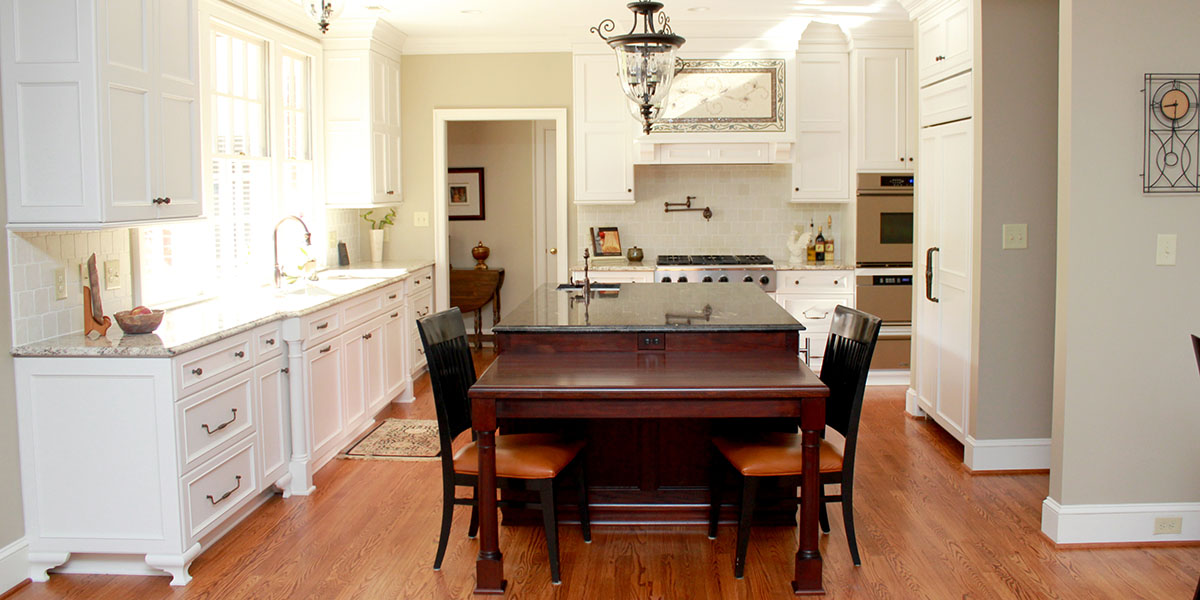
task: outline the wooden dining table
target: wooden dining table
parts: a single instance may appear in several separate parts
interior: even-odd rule
[[[473,428],[477,434],[480,490],[496,489],[495,440],[498,419],[695,419],[794,418],[801,423],[804,473],[800,503],[799,539],[792,590],[795,594],[822,594],[822,559],[818,547],[819,476],[818,461],[820,437],[824,430],[827,388],[793,350],[769,347],[761,351],[721,351],[656,352],[622,351],[559,351],[549,355],[543,343],[532,351],[503,351],[470,389]],[[497,500],[495,492],[480,494],[476,594],[502,594],[506,588],[502,553],[499,547]]]

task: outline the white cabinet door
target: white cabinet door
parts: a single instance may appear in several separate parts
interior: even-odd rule
[[[908,145],[908,120],[907,49],[868,49],[855,52],[855,81],[857,96],[856,116],[857,134],[857,166],[859,170],[898,171],[911,170],[913,166],[913,154]]]
[[[383,365],[385,393],[385,400],[394,400],[407,389],[409,371],[405,355],[405,344],[409,336],[405,326],[404,309],[400,308],[388,314],[383,326]]]
[[[634,203],[632,145],[634,124],[628,101],[621,90],[615,57],[612,53],[601,55],[578,55],[574,57],[573,89],[574,93],[574,144],[575,188],[574,202],[578,204],[629,204]]]
[[[336,340],[330,340],[304,352],[306,394],[308,395],[308,405],[311,409],[311,427],[313,455],[318,463],[337,448],[332,447],[339,440],[345,421],[342,396],[344,388],[342,362],[342,349]]]
[[[110,2],[100,5],[100,20],[108,26],[101,34],[107,48],[99,54],[101,89],[100,94],[102,143],[101,156],[105,166],[103,175],[106,180],[101,195],[105,200],[105,219],[114,221],[149,220],[155,217],[158,205],[154,202],[157,185],[153,162],[158,160],[155,141],[158,106],[156,86],[154,37],[156,26],[152,4],[148,2]]]
[[[286,475],[290,444],[289,436],[290,426],[288,403],[288,392],[286,367],[287,363],[286,357],[280,356],[255,367],[253,374],[253,381],[256,387],[259,421],[258,437],[260,450],[259,454],[261,479],[267,485]]]
[[[326,201],[328,205],[347,208],[368,208],[382,204],[395,204],[401,201],[401,186],[400,66],[398,61],[376,51],[365,49],[329,49],[324,52],[325,76],[324,94],[325,108]]]
[[[920,21],[918,25],[918,65],[920,85],[924,86],[949,76],[971,69],[973,61],[973,24],[970,0],[954,0],[943,9]]]
[[[361,342],[361,366],[359,370],[362,382],[361,390],[366,416],[371,417],[387,403],[385,375],[385,338],[384,327],[387,317],[383,316],[374,319],[360,327],[355,332]]]
[[[194,0],[164,0],[159,2],[155,13],[156,49],[155,97],[158,127],[154,141],[157,155],[156,170],[158,174],[155,196],[164,200],[158,204],[157,218],[176,218],[201,216],[202,210],[200,159],[201,139],[199,115],[198,13]]]
[[[846,53],[799,53],[797,57],[798,90],[797,97],[797,141],[793,166],[793,185],[792,202],[848,202],[850,198],[849,151],[849,80],[848,57]]]
[[[366,388],[364,375],[367,361],[366,352],[364,326],[351,331],[338,340],[342,345],[343,389],[342,393],[343,411],[346,429],[353,429],[365,415],[366,409]]]

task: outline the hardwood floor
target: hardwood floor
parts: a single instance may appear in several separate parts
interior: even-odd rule
[[[1200,546],[1056,550],[1040,533],[1040,510],[1049,482],[1046,474],[972,476],[962,465],[962,446],[933,424],[903,415],[903,388],[868,388],[860,437],[855,508],[862,567],[852,567],[838,508],[830,511],[832,533],[821,538],[827,598],[996,598],[1151,598],[1190,599],[1200,573]],[[54,598],[122,599],[199,598],[212,599],[471,598],[477,542],[466,537],[469,510],[459,508],[442,571],[432,571],[440,513],[440,473],[438,462],[335,460],[316,475],[317,490],[311,497],[273,498],[197,559],[190,570],[195,579],[186,588],[171,588],[166,577],[53,575],[49,582],[26,585],[10,597],[15,600]],[[717,541],[707,540],[704,524],[664,527],[593,526],[593,543],[584,545],[577,526],[560,526],[563,585],[551,586],[543,533],[539,527],[501,528],[509,598],[694,599],[789,598],[795,528],[758,527],[752,530],[745,579],[733,579],[734,526],[722,525]],[[427,377],[418,382],[416,403],[393,407],[392,417],[435,419]],[[490,362],[490,350],[476,356],[479,369]]]

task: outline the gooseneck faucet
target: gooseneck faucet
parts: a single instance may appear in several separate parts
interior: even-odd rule
[[[589,249],[585,247],[583,252],[584,266],[584,271],[583,294],[584,292],[585,303],[590,302],[590,287],[589,264]]]
[[[283,218],[275,225],[273,235],[274,261],[274,286],[280,289],[283,272],[279,263],[278,240],[278,231],[281,225],[288,220],[295,220],[304,228],[305,234],[305,244],[311,247],[311,233],[304,222],[298,216],[288,215]]]

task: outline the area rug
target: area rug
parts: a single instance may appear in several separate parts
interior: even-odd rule
[[[436,420],[421,420],[389,418],[379,425],[340,457],[352,459],[372,459],[414,461],[437,461],[440,448],[438,425]]]

